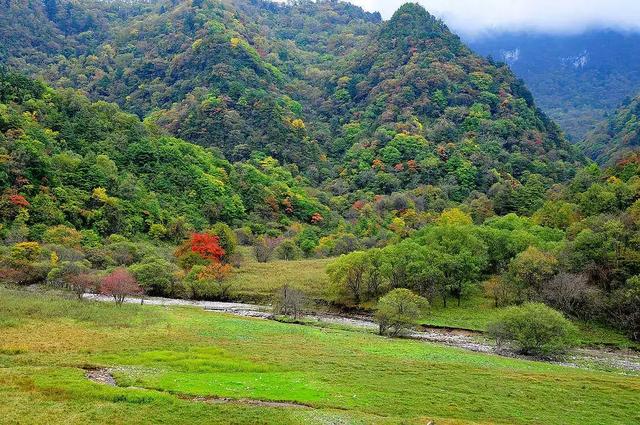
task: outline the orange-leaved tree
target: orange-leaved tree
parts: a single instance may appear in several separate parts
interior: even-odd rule
[[[193,233],[190,238],[189,245],[191,251],[199,254],[202,258],[211,260],[215,262],[220,262],[225,254],[225,250],[220,245],[220,240],[218,236],[208,233]]]

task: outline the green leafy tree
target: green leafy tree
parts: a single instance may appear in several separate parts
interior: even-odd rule
[[[365,279],[368,268],[367,253],[359,251],[343,255],[332,261],[327,267],[327,273],[331,284],[332,296],[336,302],[343,304],[352,303],[358,305],[363,299],[363,293],[365,289]]]
[[[176,274],[178,270],[176,265],[160,258],[149,258],[140,263],[132,264],[128,269],[136,280],[142,287],[146,294],[154,296],[167,296],[172,293],[172,289],[176,281]]]
[[[223,257],[223,261],[228,262],[231,257],[236,253],[238,244],[237,237],[235,233],[227,224],[222,222],[218,222],[213,226],[209,229],[209,234],[210,233],[218,237],[220,246],[223,248],[225,253]]]
[[[558,267],[558,260],[552,255],[542,251],[534,247],[530,247],[519,254],[510,262],[508,271],[505,277],[515,289],[517,300],[521,302],[527,300],[534,299],[540,291],[544,282],[552,278],[557,271]]]
[[[379,335],[398,336],[415,324],[428,307],[429,304],[427,300],[404,288],[396,288],[379,299],[374,316],[379,325]]]

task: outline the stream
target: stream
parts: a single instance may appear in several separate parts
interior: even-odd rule
[[[480,332],[461,329],[441,328],[425,326],[420,326],[418,330],[408,332],[402,337],[456,347],[471,351],[498,355],[508,357],[547,362],[564,366],[591,369],[612,369],[625,374],[640,375],[640,351],[602,348],[578,348],[573,350],[561,360],[552,360],[520,355],[508,350],[498,350],[495,345]],[[233,302],[199,301],[154,297],[145,297],[142,304],[161,306],[182,306],[197,307],[209,311],[263,319],[273,319],[273,315],[269,306]],[[322,313],[307,313],[300,318],[306,322],[315,322],[319,325],[327,324],[376,332],[379,326],[369,317],[362,315],[358,316]],[[85,294],[84,299],[105,302],[114,302],[112,297],[96,294]],[[126,298],[124,302],[140,304],[141,298]]]

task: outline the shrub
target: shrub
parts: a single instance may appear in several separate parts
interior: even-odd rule
[[[167,228],[163,225],[158,223],[155,223],[150,226],[149,231],[148,233],[150,238],[156,240],[162,240],[166,237],[168,232]]]
[[[191,285],[187,282],[181,279],[176,279],[170,290],[169,295],[174,298],[189,299],[193,297],[193,293]]]
[[[628,279],[625,286],[617,290],[612,296],[610,309],[613,323],[625,330],[630,337],[636,341],[640,341],[640,275],[636,275]]]
[[[207,280],[200,280],[196,279],[188,282],[191,295],[192,298],[196,300],[209,300],[217,298],[218,290],[214,282]]]
[[[153,295],[168,295],[173,285],[175,279],[174,276],[177,271],[177,267],[173,264],[161,258],[151,258],[141,263],[136,263],[128,268],[138,282],[144,289],[146,294]]]
[[[235,232],[238,243],[244,246],[251,246],[254,241],[254,237],[251,228],[247,226],[248,227],[243,227],[235,230]]]
[[[37,260],[40,255],[42,251],[41,246],[36,242],[21,242],[15,244],[11,249],[11,259],[15,262],[19,262],[23,261],[32,262]]]
[[[67,287],[76,294],[79,300],[82,300],[85,293],[90,292],[96,289],[98,285],[98,280],[94,274],[88,273],[82,273],[77,275],[71,276],[67,279]]]
[[[114,263],[119,266],[121,265],[128,266],[140,260],[142,257],[139,246],[132,242],[124,240],[118,240],[121,238],[113,238],[115,241],[105,246],[104,251],[107,257]]]
[[[182,269],[187,271],[191,270],[195,266],[203,266],[209,263],[209,261],[201,257],[198,253],[189,251],[183,254],[177,254],[179,255],[177,259],[178,264]]]
[[[219,262],[225,254],[224,250],[220,245],[220,238],[216,235],[205,233],[193,233],[190,239],[187,246],[189,250],[198,254],[205,259]]]
[[[232,267],[237,268],[241,267],[242,264],[244,259],[243,254],[239,251],[238,251],[227,259],[228,262]]]
[[[254,249],[255,254],[257,262],[265,263],[269,261],[273,255],[274,252],[281,242],[281,238],[260,237],[255,240]]]
[[[571,316],[589,320],[597,319],[602,309],[602,297],[598,292],[597,288],[589,284],[589,279],[587,274],[574,274],[562,272],[543,284],[541,294],[542,298],[546,304],[563,312]]]
[[[31,271],[24,268],[18,269],[7,267],[8,268],[0,268],[0,283],[15,285],[25,285],[31,283],[31,273],[28,272]]]
[[[59,261],[48,273],[46,279],[49,284],[57,285],[63,287],[68,286],[71,278],[78,275],[88,273],[90,272],[90,264],[85,260],[78,261]]]
[[[384,335],[395,336],[399,335],[407,329],[414,325],[429,304],[427,300],[402,287],[391,291],[379,300],[375,314],[375,318],[379,325],[379,331],[380,335]]]
[[[495,339],[499,347],[505,342],[512,344],[517,351],[524,354],[537,355],[551,355],[561,353],[571,348],[574,343],[575,327],[561,313],[541,303],[528,303],[521,306],[508,308],[501,318],[489,324],[488,329],[489,335]]]
[[[506,305],[510,303],[514,297],[510,286],[504,282],[502,278],[498,276],[494,276],[489,279],[484,283],[483,287],[485,295],[489,298],[494,299],[494,304],[495,308]]]
[[[53,244],[62,245],[68,247],[79,247],[83,238],[82,234],[73,228],[62,225],[57,225],[49,228],[44,232],[42,238],[44,242]]]
[[[214,262],[203,268],[201,272],[197,275],[198,280],[212,282],[216,292],[212,295],[217,299],[225,301],[230,299],[230,291],[233,283],[227,280],[233,269],[231,265],[217,262]]]
[[[237,249],[238,241],[237,237],[234,231],[226,224],[222,222],[218,222],[210,229],[208,233],[217,236],[219,240],[219,244],[222,248],[224,250],[224,254],[223,258],[224,262],[229,262],[229,260],[235,253]]]

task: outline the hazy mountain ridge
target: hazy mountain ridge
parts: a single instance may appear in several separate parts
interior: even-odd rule
[[[640,89],[640,34],[595,30],[575,35],[513,33],[495,34],[468,41],[472,48],[480,53],[508,63],[517,75],[523,79],[534,95],[538,104],[577,142],[608,113],[614,111],[623,100]]]
[[[640,148],[640,95],[626,101],[613,113],[604,121],[598,125],[595,129],[587,134],[585,138],[579,145],[588,156],[599,163],[606,164],[622,158],[631,152],[636,151]]]

